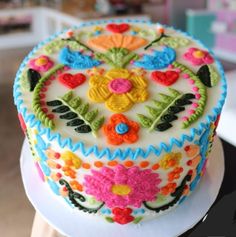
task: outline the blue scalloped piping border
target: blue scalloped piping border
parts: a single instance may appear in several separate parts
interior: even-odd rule
[[[67,147],[74,152],[78,150],[86,157],[93,153],[97,158],[107,157],[108,160],[113,160],[117,158],[124,160],[129,157],[133,160],[138,159],[136,158],[141,157],[145,159],[151,154],[158,156],[164,151],[166,152],[170,152],[174,146],[181,147],[186,141],[191,142],[193,141],[196,135],[201,135],[202,132],[209,127],[210,123],[215,121],[217,116],[221,112],[227,93],[227,86],[225,77],[222,65],[212,51],[205,46],[202,42],[196,39],[187,33],[177,30],[170,26],[162,25],[163,27],[174,30],[196,41],[200,45],[208,50],[214,57],[219,71],[221,76],[222,86],[221,88],[222,92],[220,99],[216,107],[211,110],[212,115],[207,115],[206,119],[206,123],[200,123],[198,128],[190,128],[190,135],[182,134],[179,140],[175,138],[170,138],[169,144],[161,143],[158,147],[151,145],[145,150],[141,148],[131,149],[133,148],[127,148],[123,150],[119,148],[113,150],[113,152],[110,148],[100,149],[95,145],[91,147],[86,147],[84,143],[80,142],[73,144],[72,139],[68,138],[63,139],[59,133],[52,132],[49,128],[44,127],[39,120],[36,119],[35,115],[27,113],[26,107],[23,107],[23,100],[21,97],[22,93],[20,91],[20,76],[26,65],[29,60],[37,50],[58,36],[66,31],[66,30],[55,34],[40,43],[35,47],[33,49],[23,61],[17,73],[13,88],[14,102],[17,107],[18,112],[21,113],[26,123],[29,123],[30,127],[35,127],[38,131],[41,136],[45,134],[50,142],[51,141],[56,139],[60,147]],[[119,23],[123,22],[130,23],[144,23],[152,25],[161,25],[161,24],[143,20],[119,19],[112,20],[103,20],[93,21],[82,23],[78,26],[72,27],[72,29],[78,29],[87,26],[95,25],[105,23]]]

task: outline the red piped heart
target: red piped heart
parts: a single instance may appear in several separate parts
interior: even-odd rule
[[[130,208],[119,208],[117,207],[113,209],[112,212],[114,215],[130,215],[132,213],[132,209]]]
[[[61,74],[58,78],[59,81],[64,85],[70,89],[73,89],[77,87],[78,86],[79,86],[85,82],[86,78],[84,74],[80,73],[75,74],[73,75],[69,73],[63,73],[65,74]]]
[[[109,23],[106,27],[106,29],[114,33],[122,33],[128,30],[129,30],[130,27],[129,24],[124,23],[120,24],[116,24],[112,23],[110,25]]]
[[[169,86],[175,83],[179,77],[179,73],[175,71],[171,71],[163,72],[159,71],[155,71],[151,73],[151,77],[155,82],[160,83],[160,84],[165,86]]]

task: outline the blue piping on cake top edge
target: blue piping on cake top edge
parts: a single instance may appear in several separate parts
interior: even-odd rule
[[[212,109],[212,114],[206,116],[206,123],[200,123],[198,128],[190,128],[190,135],[182,134],[179,139],[171,138],[168,144],[161,142],[158,148],[150,144],[146,150],[139,147],[134,149],[130,148],[127,148],[123,150],[116,148],[112,152],[110,148],[106,148],[99,150],[99,148],[95,145],[91,147],[85,147],[84,143],[80,142],[73,144],[72,139],[68,138],[63,139],[59,133],[53,133],[50,129],[43,126],[39,120],[37,120],[34,114],[27,114],[27,108],[22,106],[23,100],[21,97],[20,86],[19,82],[21,73],[29,60],[34,53],[40,48],[49,42],[63,33],[67,31],[67,29],[64,30],[51,36],[34,47],[32,51],[25,58],[21,64],[19,69],[17,72],[16,77],[13,88],[14,103],[16,104],[18,110],[22,115],[25,122],[29,123],[31,128],[34,127],[38,130],[40,136],[46,135],[49,141],[56,139],[60,147],[64,148],[66,146],[74,152],[78,150],[86,157],[93,153],[96,157],[100,159],[105,156],[109,160],[113,160],[117,158],[124,160],[128,157],[134,160],[140,157],[145,159],[152,153],[158,157],[163,151],[170,152],[174,146],[182,147],[185,141],[192,142],[196,135],[201,135],[203,129],[208,128],[211,122],[215,121],[216,118],[221,111],[227,94],[227,87],[226,80],[223,69],[222,65],[218,59],[212,51],[204,45],[201,41],[196,39],[188,33],[177,30],[170,26],[163,25],[159,23],[153,23],[150,21],[143,20],[121,19],[115,19],[113,20],[101,20],[85,22],[82,23],[78,26],[71,27],[70,29],[78,29],[87,26],[95,25],[105,23],[119,23],[123,22],[132,23],[144,23],[152,25],[158,24],[166,28],[174,30],[194,40],[201,46],[209,51],[209,53],[213,55],[221,77],[222,89],[221,97],[217,104],[217,106]]]

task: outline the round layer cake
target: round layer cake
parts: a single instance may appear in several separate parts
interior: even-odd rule
[[[226,84],[222,68],[211,52],[198,41],[186,34],[169,27],[142,21],[120,20],[111,20],[86,23],[53,36],[36,46],[24,60],[17,74],[14,86],[14,96],[19,115],[21,126],[28,138],[37,170],[42,180],[57,196],[56,200],[65,202],[65,208],[75,209],[89,216],[102,218],[109,223],[129,224],[155,218],[182,203],[195,188],[205,171],[215,132],[226,94]]]

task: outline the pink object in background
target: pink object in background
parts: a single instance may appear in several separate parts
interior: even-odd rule
[[[235,11],[229,10],[219,10],[221,11],[217,11],[216,15],[217,17],[217,21],[226,23],[227,25],[227,31],[222,33],[217,33],[215,39],[215,47],[216,49],[225,50],[231,52],[236,52],[236,43],[235,45],[236,39],[236,33],[234,28],[236,27],[236,16]]]

